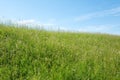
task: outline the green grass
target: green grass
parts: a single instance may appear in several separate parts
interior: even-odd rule
[[[43,30],[39,30],[23,28],[17,28],[10,26],[0,25],[0,80],[120,80],[120,36],[111,35],[105,34],[98,34],[80,33],[60,32],[52,32]]]

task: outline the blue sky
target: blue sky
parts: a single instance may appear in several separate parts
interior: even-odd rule
[[[120,36],[120,0],[0,0],[0,18],[3,19],[9,19],[14,21],[18,23],[19,24],[36,24],[41,25],[47,28],[56,29],[58,28],[64,30],[76,31],[85,32],[98,32],[102,33],[119,34]]]

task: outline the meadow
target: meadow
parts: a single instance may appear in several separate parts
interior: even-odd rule
[[[95,33],[97,34],[89,33],[69,32],[62,32],[58,31],[58,32],[53,31],[39,30],[22,27],[8,26],[1,24],[0,25],[0,80],[120,80],[120,36],[107,34],[103,34]]]

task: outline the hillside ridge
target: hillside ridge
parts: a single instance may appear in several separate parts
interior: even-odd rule
[[[4,25],[0,25],[0,80],[21,80],[25,79],[26,80],[119,80],[120,78],[120,36],[106,34],[102,34],[82,33],[62,32],[56,32],[41,30],[30,29],[23,27],[8,26]]]

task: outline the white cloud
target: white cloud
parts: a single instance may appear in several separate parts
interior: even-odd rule
[[[25,20],[15,21],[16,24],[21,25],[27,25],[32,27],[36,27],[34,26],[38,27],[42,26],[43,27],[52,27],[56,25],[57,24],[55,24],[48,22],[50,23],[45,22],[47,23],[42,23],[34,19],[28,19],[30,20]]]
[[[29,19],[31,20],[23,20],[15,22],[18,24],[24,24],[22,25],[30,24],[34,24],[36,21],[33,19]]]
[[[78,31],[83,32],[106,32],[112,29],[113,27],[114,26],[106,25],[96,25],[92,26],[88,26],[79,28]]]
[[[98,12],[89,13],[81,16],[76,17],[74,20],[77,21],[82,21],[87,20],[98,17],[111,16],[120,16],[119,13],[120,15],[120,7],[116,7],[118,8],[109,9],[111,10],[106,10]]]
[[[21,20],[17,21],[19,20],[14,20],[13,23],[16,24],[18,25],[16,26],[22,26],[20,25],[24,26],[23,25],[28,27],[31,28],[35,28],[33,29],[37,28],[35,29],[41,29],[52,30],[56,31],[60,29],[59,28],[58,25],[52,22],[44,22],[44,23],[36,20],[34,19],[30,19],[26,20]]]

